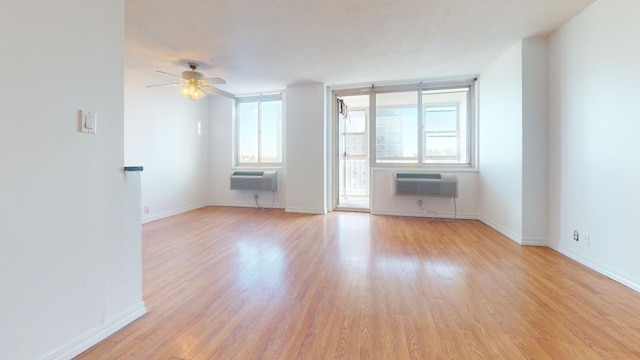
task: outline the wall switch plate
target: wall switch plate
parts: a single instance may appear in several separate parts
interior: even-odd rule
[[[81,111],[80,114],[81,128],[81,132],[91,134],[95,134],[96,132],[97,118],[97,114],[94,112],[85,111]]]
[[[590,235],[588,234],[585,235],[584,234],[580,240],[580,241],[584,246],[589,247],[590,245]]]

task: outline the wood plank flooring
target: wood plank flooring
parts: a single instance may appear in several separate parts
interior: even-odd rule
[[[640,359],[640,294],[617,283],[547,248],[521,247],[478,221],[431,222],[422,218],[377,216],[361,213],[334,212],[324,216],[283,213],[280,209],[265,213],[256,209],[211,207],[143,225],[143,297],[149,313],[78,357],[78,359],[547,359]]]

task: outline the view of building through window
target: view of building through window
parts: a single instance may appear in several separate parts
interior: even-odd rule
[[[376,94],[375,125],[375,164],[423,164],[436,163],[465,164],[469,163],[468,127],[469,123],[468,116],[469,87],[438,90],[380,93]],[[418,110],[420,102],[423,110]]]
[[[376,120],[375,129],[376,161],[379,163],[416,163],[418,159],[418,101],[417,92],[411,92],[383,93],[376,95]]]
[[[372,91],[365,95],[349,90],[342,94],[337,95],[337,107],[342,110],[346,107],[346,111],[341,111],[337,116],[338,178],[338,206],[344,208],[369,208],[370,178],[371,166],[383,166],[422,169],[429,166],[471,166],[471,122],[473,103],[473,82],[469,81],[458,85],[408,90],[402,87],[395,89],[391,87]]]

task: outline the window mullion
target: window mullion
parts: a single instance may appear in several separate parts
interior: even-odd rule
[[[239,147],[239,137],[240,139],[239,131],[238,110],[238,103],[239,102],[235,101],[234,112],[233,117],[235,133],[235,137],[234,135],[235,140],[233,146],[234,146],[235,160],[235,166],[238,166],[240,164]]]
[[[370,165],[371,167],[375,166],[377,161],[376,146],[376,93],[373,91],[371,91],[369,97],[369,118],[370,128],[369,137],[370,159]]]
[[[258,160],[258,164],[261,165],[262,163],[262,149],[261,149],[262,131],[261,127],[262,123],[261,121],[262,115],[262,102],[258,101],[258,130],[257,128],[258,134],[258,138],[257,136],[258,142],[257,146]]]
[[[419,165],[423,164],[425,151],[424,146],[426,146],[425,142],[425,138],[426,130],[424,126],[424,113],[422,97],[422,92],[418,90],[417,94],[418,98],[418,107],[417,105],[418,113],[418,163]]]

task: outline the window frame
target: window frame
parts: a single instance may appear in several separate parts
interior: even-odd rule
[[[370,164],[372,168],[405,168],[422,169],[468,170],[475,170],[477,148],[477,140],[475,132],[477,119],[476,77],[466,80],[437,83],[421,83],[417,85],[408,85],[377,87],[371,89],[370,106],[371,111],[370,144]],[[423,93],[452,90],[467,88],[467,97],[466,152],[467,162],[463,163],[451,162],[425,162],[426,155],[425,142],[425,106],[423,102]],[[376,95],[384,93],[409,92],[407,91],[415,91],[418,98],[418,148],[417,161],[408,163],[404,162],[378,162],[376,151],[376,118],[377,114]],[[458,133],[462,130],[458,122]],[[460,155],[464,150],[460,149]]]
[[[284,165],[284,147],[285,109],[284,97],[282,93],[277,94],[250,96],[238,97],[234,98],[234,117],[233,115],[234,129],[234,168],[282,168]],[[257,162],[241,162],[239,158],[240,153],[239,148],[240,139],[238,109],[239,104],[244,103],[255,103],[258,105],[258,116],[257,120],[258,124],[257,149]],[[279,125],[279,138],[278,147],[280,162],[264,162],[262,159],[262,102],[280,101],[281,109],[281,117]]]
[[[422,127],[423,150],[422,163],[425,164],[435,164],[439,162],[427,162],[428,159],[436,160],[445,159],[454,159],[461,156],[461,145],[459,139],[461,135],[460,112],[460,107],[458,103],[446,102],[439,103],[423,104],[423,121],[424,123]],[[436,108],[455,108],[456,115],[455,130],[448,130],[430,131],[427,129],[426,122],[427,121],[426,114],[429,108],[435,109]],[[430,136],[431,133],[431,137],[444,137],[450,134],[454,134],[457,140],[456,155],[452,156],[444,155],[427,155],[427,140]],[[461,164],[459,163],[448,163],[451,164]]]

